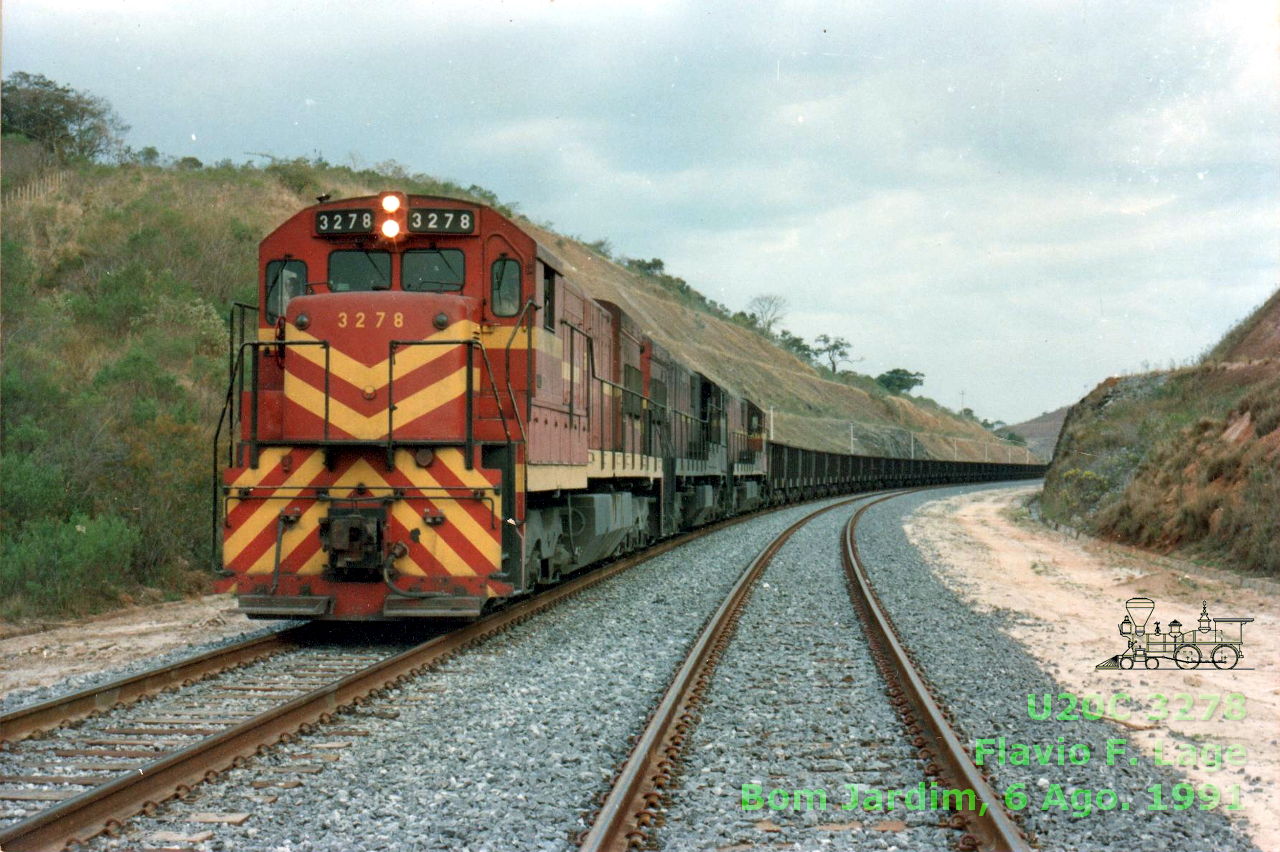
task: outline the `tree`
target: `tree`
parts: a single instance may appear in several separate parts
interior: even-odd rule
[[[816,354],[813,348],[800,337],[785,329],[780,329],[778,335],[778,342],[781,347],[795,355],[806,363],[812,362]]]
[[[830,364],[830,371],[834,375],[840,362],[848,360],[850,342],[841,337],[834,337],[824,334],[815,338],[814,352],[817,357],[825,358]]]
[[[129,129],[104,99],[57,83],[41,75],[15,71],[4,83],[0,99],[0,125],[6,133],[19,133],[37,142],[61,160],[98,158],[120,145],[122,134]]]
[[[1026,446],[1027,442],[1025,437],[1011,430],[1001,432],[997,433],[1000,438],[1015,444]]]
[[[775,294],[761,294],[751,299],[747,305],[747,312],[755,316],[758,326],[768,335],[772,335],[774,325],[785,317],[788,306],[787,300],[782,296]]]
[[[665,262],[659,258],[646,259],[624,258],[623,265],[630,270],[646,276],[657,277],[665,275]],[[594,248],[596,244],[587,244]],[[600,252],[608,256],[606,252]]]
[[[924,382],[924,374],[919,372],[912,372],[903,368],[894,368],[876,377],[875,381],[891,393],[897,394],[907,392]]]

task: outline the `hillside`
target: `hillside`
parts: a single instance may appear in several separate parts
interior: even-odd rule
[[[1070,406],[1064,406],[1058,409],[1044,413],[1032,419],[1006,427],[1011,431],[1025,438],[1031,451],[1043,459],[1048,459],[1052,456]]]
[[[1210,362],[1238,363],[1268,358],[1280,358],[1280,291],[1277,291],[1260,307],[1231,330],[1205,359]]]
[[[1191,547],[1230,566],[1270,574],[1280,571],[1280,292],[1239,325],[1196,367],[1106,380],[1070,410],[1047,478],[1043,497],[1046,515],[1115,538],[1158,548]]]
[[[566,275],[598,298],[614,301],[654,335],[662,345],[724,385],[774,410],[776,440],[829,451],[848,451],[850,422],[854,429],[854,447],[859,452],[909,457],[913,431],[916,457],[1004,458],[1008,448],[973,420],[958,417],[926,399],[891,395],[866,376],[852,377],[857,386],[824,378],[817,369],[783,350],[758,332],[694,309],[645,275],[631,272],[578,242],[526,222],[526,226],[567,263]]]
[[[309,161],[277,162],[265,167],[199,164],[54,167],[21,141],[6,137],[3,163],[4,219],[0,304],[4,323],[0,421],[0,616],[18,616],[70,609],[101,610],[131,597],[200,589],[207,583],[210,560],[210,436],[225,393],[227,313],[232,301],[255,301],[256,246],[262,235],[324,191],[339,197],[369,194],[392,187],[415,193],[445,195],[502,206],[491,192],[406,173],[395,165],[360,171]],[[974,422],[956,418],[927,400],[891,396],[866,377],[844,377],[859,386],[823,380],[815,368],[782,351],[759,333],[696,310],[652,278],[626,270],[571,238],[528,225],[569,264],[566,273],[596,296],[617,301],[642,324],[658,331],[662,343],[724,384],[776,409],[776,438],[815,448],[847,450],[851,420],[858,450],[883,454],[977,458],[1013,455]]]

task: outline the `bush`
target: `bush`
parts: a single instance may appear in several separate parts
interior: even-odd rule
[[[1274,575],[1280,573],[1280,512],[1276,511],[1280,503],[1280,474],[1273,459],[1270,463],[1256,466],[1250,470],[1238,499],[1225,507],[1217,536],[1243,569]]]
[[[15,535],[0,540],[0,598],[3,602],[3,615],[11,618],[49,612],[71,612],[82,614],[117,606],[121,590],[131,585],[130,571],[141,545],[141,534],[121,518],[109,515],[94,517],[78,514],[65,521],[45,517],[28,523]]]
[[[65,489],[66,476],[60,465],[55,462],[45,462],[28,453],[8,451],[0,453],[0,516],[4,521],[4,528],[10,530],[20,526],[24,520],[44,516],[62,516],[70,508],[68,504],[73,498]]]

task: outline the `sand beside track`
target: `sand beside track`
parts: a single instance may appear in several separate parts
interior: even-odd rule
[[[1226,788],[1239,784],[1242,809],[1233,813],[1261,850],[1280,850],[1280,656],[1276,639],[1280,625],[1280,596],[1240,587],[1231,575],[1121,545],[1063,535],[1032,521],[1021,507],[1034,488],[972,493],[926,504],[907,521],[907,535],[931,560],[945,584],[980,611],[1002,608],[1015,614],[1008,632],[1067,689],[1080,695],[1126,693],[1142,702],[1127,721],[1133,740],[1151,756],[1155,745],[1162,742],[1166,760],[1177,757],[1183,744],[1242,744],[1248,753],[1243,766],[1212,771],[1202,765],[1180,767],[1192,782]],[[1125,615],[1124,600],[1138,595],[1153,599],[1156,605],[1147,628],[1178,618],[1185,629],[1193,628],[1206,599],[1210,617],[1254,617],[1244,628],[1244,657],[1236,670],[1181,670],[1163,661],[1160,670],[1096,670],[1095,665],[1125,650],[1127,643],[1116,628]],[[1211,697],[1242,692],[1248,717],[1241,721],[1224,720],[1221,705],[1210,721],[1199,720]],[[1150,719],[1160,714],[1157,693],[1170,698],[1167,719]]]
[[[0,640],[0,696],[19,690],[52,684],[67,677],[101,671],[191,645],[262,627],[268,622],[253,622],[237,612],[234,599],[229,595],[210,595],[195,599],[134,607],[56,626],[49,629],[12,635],[17,629],[11,625],[0,625],[10,635]]]

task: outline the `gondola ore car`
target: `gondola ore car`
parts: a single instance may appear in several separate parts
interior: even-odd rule
[[[227,401],[214,440],[215,496],[212,520],[225,582],[250,616],[350,620],[473,617],[577,569],[698,525],[764,505],[880,486],[979,481],[1041,475],[1043,467],[890,459],[821,453],[764,441],[763,411],[669,353],[617,305],[591,299],[549,249],[491,207],[452,199],[388,193],[316,204],[294,215],[264,239],[260,247],[258,304],[233,308]]]

